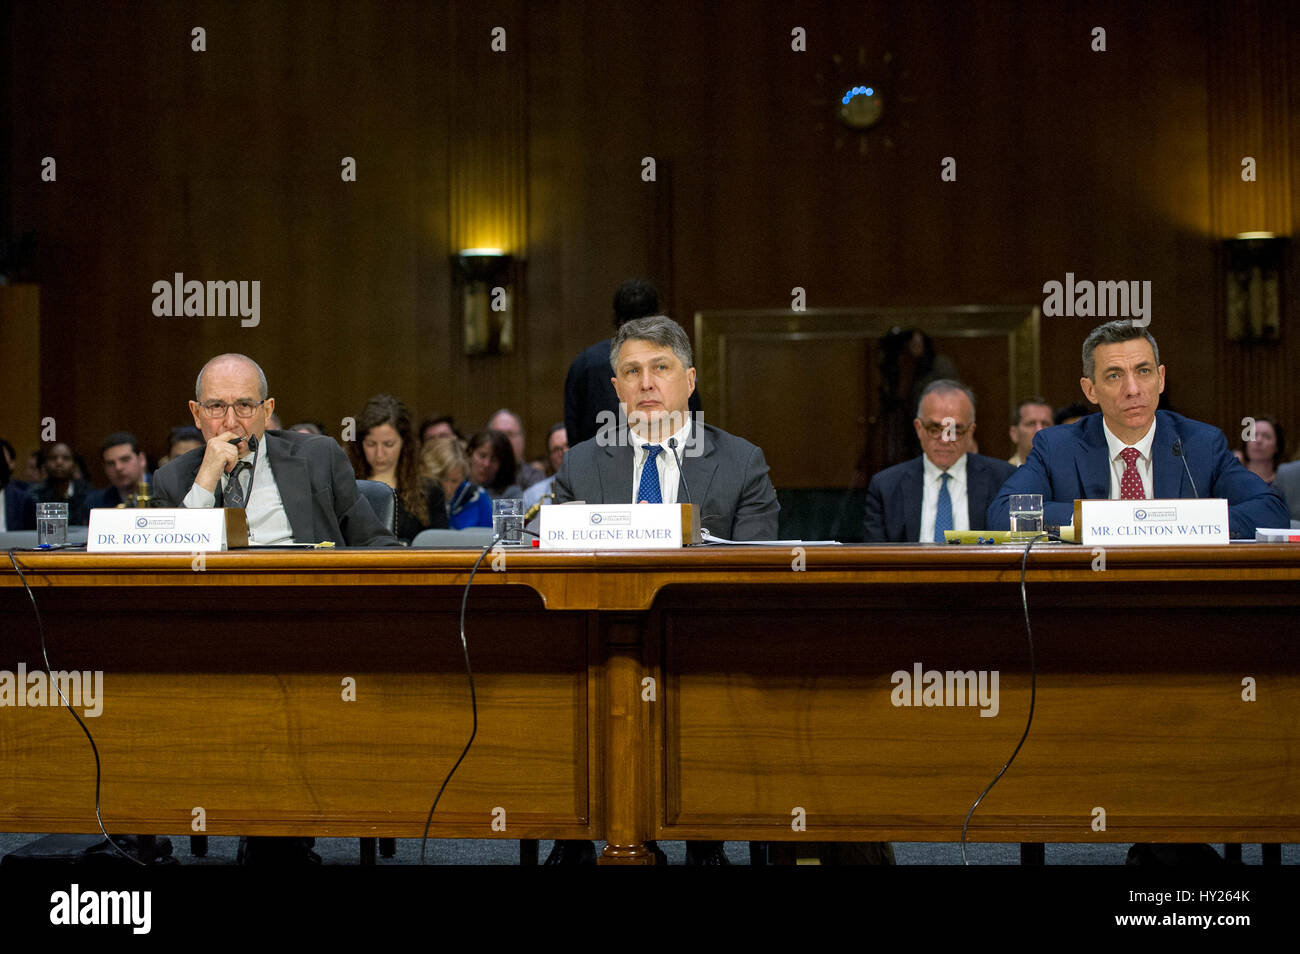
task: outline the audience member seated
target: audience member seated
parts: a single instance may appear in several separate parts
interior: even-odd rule
[[[966,530],[1007,529],[1006,525],[990,528],[984,517],[1003,482],[1016,470],[1010,463],[975,453],[972,449],[975,426],[975,396],[967,387],[955,381],[940,378],[923,388],[913,425],[922,447],[922,455],[881,471],[872,478],[866,495],[865,542],[945,542],[944,530]]]
[[[168,452],[158,463],[159,467],[193,449],[202,446],[204,442],[200,431],[191,425],[181,425],[171,429],[167,440]]]
[[[525,450],[526,443],[521,419],[511,411],[503,408],[494,414],[487,424],[487,429],[497,431],[505,435],[510,442],[516,463],[516,475],[514,481],[520,488],[525,489],[545,479],[545,472],[527,461]]]
[[[433,438],[422,449],[422,472],[426,478],[437,482],[442,488],[447,504],[448,526],[453,529],[462,529],[470,527],[492,527],[491,499],[486,492],[465,477],[469,470],[468,458],[458,439],[454,437]]]
[[[487,430],[471,436],[467,450],[469,461],[469,478],[483,489],[493,499],[522,497],[522,490],[515,481],[517,466],[512,446],[508,438],[499,431]]]
[[[1246,468],[1257,475],[1268,484],[1274,484],[1279,466],[1285,459],[1285,442],[1284,431],[1272,416],[1255,416],[1254,440],[1242,439],[1239,445],[1240,459]]]
[[[1053,425],[1053,410],[1043,397],[1033,397],[1024,401],[1013,411],[1010,429],[1010,437],[1016,450],[1008,462],[1016,467],[1022,466],[1032,447],[1034,435],[1040,430]]]
[[[558,471],[569,448],[565,425],[561,422],[552,425],[548,434],[548,454],[546,462],[549,475],[546,479],[525,489],[523,496],[525,512],[530,512],[534,506],[540,503],[549,503],[553,495],[554,476]]]
[[[1094,412],[1091,406],[1082,402],[1075,402],[1056,410],[1053,416],[1053,425],[1058,426],[1070,424]]]
[[[324,424],[318,421],[303,421],[293,425],[288,429],[294,432],[313,435],[325,435]]]
[[[115,432],[104,439],[101,445],[101,455],[105,473],[109,481],[109,487],[91,491],[87,496],[87,511],[99,508],[134,507],[140,480],[148,480],[147,459],[136,437],[129,432]]]
[[[4,464],[10,474],[9,485],[25,491],[29,488],[28,482],[19,478],[16,472],[17,464],[17,451],[8,440],[0,437],[0,458],[3,458]]]
[[[347,445],[358,478],[379,481],[393,488],[396,495],[396,536],[407,544],[423,529],[448,527],[444,494],[439,482],[421,478],[418,451],[412,432],[410,412],[405,404],[391,395],[383,394],[371,398],[357,418],[356,440]]]
[[[9,453],[0,454],[0,531],[36,530],[35,502],[23,487],[17,486],[11,478],[11,458]]]
[[[1274,487],[1284,498],[1289,511],[1290,518],[1293,523],[1300,523],[1300,459],[1278,465]]]
[[[29,492],[35,503],[66,502],[69,506],[69,524],[74,525],[85,525],[88,521],[87,497],[92,489],[86,481],[77,477],[76,454],[67,443],[57,442],[47,449],[43,448],[38,453],[38,464],[44,476],[43,480],[30,488]]]
[[[422,444],[426,444],[435,439],[442,438],[455,438],[464,448],[465,439],[456,426],[452,416],[440,416],[439,417],[427,418],[421,423],[420,430]]]

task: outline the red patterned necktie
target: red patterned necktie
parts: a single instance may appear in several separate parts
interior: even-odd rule
[[[1126,465],[1120,481],[1121,499],[1145,499],[1145,492],[1141,477],[1136,467],[1136,462],[1139,456],[1139,451],[1133,447],[1127,447],[1121,451],[1120,456]]]

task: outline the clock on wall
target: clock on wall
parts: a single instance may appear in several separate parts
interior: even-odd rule
[[[908,128],[903,106],[916,100],[902,92],[908,77],[907,71],[898,70],[892,54],[887,51],[878,57],[869,55],[866,46],[859,46],[853,55],[833,54],[828,65],[819,68],[814,77],[817,93],[809,102],[821,114],[816,124],[818,130],[832,130],[834,149],[839,150],[856,139],[859,155],[868,155],[872,141],[885,148],[893,148],[895,132]]]

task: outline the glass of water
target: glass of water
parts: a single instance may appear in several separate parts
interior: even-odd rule
[[[500,498],[492,501],[492,515],[494,536],[499,536],[501,543],[508,545],[523,545],[524,517],[525,513],[522,498]]]
[[[37,514],[37,545],[62,546],[67,544],[67,537],[69,514],[69,504],[65,502],[41,502],[36,504]]]
[[[1042,533],[1044,525],[1043,498],[1042,494],[1022,494],[1009,496],[1010,510],[1010,522],[1011,540],[1027,540]]]

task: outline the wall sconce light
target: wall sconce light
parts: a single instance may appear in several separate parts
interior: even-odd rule
[[[469,248],[453,256],[454,272],[458,275],[462,309],[465,353],[472,355],[510,353],[513,349],[513,292],[511,279],[513,258],[502,250],[493,248]]]
[[[1244,342],[1276,341],[1280,333],[1282,296],[1281,281],[1287,239],[1268,232],[1246,232],[1224,241],[1226,272],[1226,308],[1228,337],[1233,341]]]

